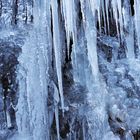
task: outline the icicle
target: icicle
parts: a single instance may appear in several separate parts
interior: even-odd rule
[[[118,15],[117,2],[116,0],[112,0],[111,5],[112,3],[113,12],[113,16],[115,20],[116,24],[117,34],[119,39],[120,39],[120,35],[118,21]]]
[[[100,7],[98,7],[98,15],[99,27],[99,31],[101,34],[101,16]]]
[[[101,0],[96,1],[92,0],[90,0],[90,3],[93,11],[92,11],[94,14],[95,10],[96,8],[98,13],[99,29],[100,33],[101,33]]]
[[[116,2],[116,0],[112,0],[112,5],[114,16],[114,18],[116,22],[118,37],[120,37],[122,40],[124,35],[123,30],[123,24],[124,26],[123,21],[123,16],[122,5],[122,1],[121,0],[117,0]]]
[[[122,1],[121,0],[117,0],[117,9],[119,13],[119,18],[120,32],[121,38],[122,40],[124,35],[123,32],[123,22],[122,9]]]
[[[62,7],[64,15],[65,21],[65,26],[67,37],[67,43],[68,57],[70,57],[69,54],[69,50],[70,48],[69,47],[70,41],[71,35],[73,39],[74,37],[74,29],[76,25],[75,25],[74,21],[76,17],[74,16],[75,14],[75,6],[74,8],[75,5],[74,0],[63,0],[62,3],[63,4]]]
[[[139,5],[140,1],[139,0],[135,0],[134,2],[135,16],[134,14],[135,24],[136,31],[137,41],[139,50],[140,52],[140,6]]]
[[[106,35],[108,30],[109,33],[109,18],[108,11],[109,1],[107,0],[106,1],[102,0],[94,1],[95,0],[90,0],[90,2],[92,9],[92,11],[94,14],[96,9],[98,13],[99,30],[101,34],[101,25],[102,27],[101,22],[102,22],[101,19],[102,21],[101,17],[102,19],[102,15],[103,13],[104,27],[105,25],[104,30]],[[102,9],[102,13],[101,11]],[[107,22],[107,26],[106,24]]]
[[[91,3],[91,7],[90,7],[92,11],[93,16],[93,21],[92,21],[91,17],[90,19],[89,16],[88,10],[86,14],[87,14],[86,17],[86,30],[85,28],[87,42],[88,56],[89,62],[91,66],[92,72],[93,75],[95,79],[94,79],[97,83],[98,79],[97,81],[98,77],[98,62],[97,55],[97,51],[96,44],[97,46],[96,37],[96,31],[95,22],[93,22],[95,20],[95,6],[93,0]]]
[[[101,7],[103,16],[104,24],[104,31],[106,35],[107,33],[107,29],[106,20],[106,16],[105,11],[106,13],[105,9],[104,0],[101,0]]]
[[[129,59],[133,59],[135,58],[134,49],[134,23],[130,13],[129,6],[129,5],[128,1],[125,1],[124,6],[122,10],[123,18],[123,25],[125,30],[124,35],[126,36],[124,36],[125,38],[127,50],[127,58]]]
[[[107,26],[108,34],[110,34],[109,19],[109,14],[108,13],[109,1],[107,0],[103,1],[105,2],[105,10],[106,14]]]
[[[60,33],[59,29],[58,14],[58,5],[56,0],[51,0],[52,11],[53,27],[53,33],[54,37],[53,35],[54,50],[55,54],[56,68],[58,80],[59,91],[61,99],[61,104],[62,110],[64,113],[64,102],[63,91],[62,78],[61,63],[61,57],[60,50],[61,52],[60,41]]]

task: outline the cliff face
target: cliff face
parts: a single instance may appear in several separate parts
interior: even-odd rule
[[[139,109],[140,105],[140,76],[139,72],[140,66],[139,62],[140,32],[140,15],[139,0],[86,0],[19,0],[0,0],[0,68],[0,139],[7,140],[57,140],[122,140],[140,140],[140,113]]]

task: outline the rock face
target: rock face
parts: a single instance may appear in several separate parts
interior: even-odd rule
[[[15,109],[17,104],[18,96],[18,83],[16,79],[17,75],[16,68],[17,70],[18,61],[18,57],[21,52],[21,46],[17,45],[20,43],[15,42],[14,38],[15,39],[18,40],[18,37],[10,36],[8,37],[10,38],[5,37],[5,38],[0,40],[0,82],[1,88],[0,101],[1,106],[0,113],[0,125],[1,139],[6,139],[6,138],[9,134],[10,136],[13,129],[17,129],[15,114]]]
[[[26,0],[12,0],[0,0],[0,93],[0,140],[79,140],[140,140],[140,76],[139,72],[140,68],[139,52],[140,42],[140,24],[139,5],[138,0],[116,0],[58,0]]]

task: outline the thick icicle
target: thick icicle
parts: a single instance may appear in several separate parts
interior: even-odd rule
[[[86,87],[88,88],[88,92],[87,99],[89,105],[89,109],[87,112],[87,118],[89,130],[89,135],[90,135],[92,139],[101,139],[105,132],[106,131],[104,126],[102,125],[107,122],[105,108],[105,91],[103,91],[100,89],[101,83],[100,83],[98,63],[97,52],[97,50],[96,31],[97,33],[96,29],[95,10],[96,10],[94,1],[86,1],[86,9],[85,6],[85,1],[83,0],[81,0],[82,9],[85,17],[86,18],[85,25],[85,32],[87,43],[87,52],[88,50],[87,56],[88,54],[89,68],[90,70],[86,72]],[[99,134],[93,134],[94,131],[97,130],[97,127],[99,131],[97,133]],[[101,115],[102,113],[100,112],[104,112],[103,115]],[[95,116],[93,117],[88,117],[90,116]],[[91,74],[92,72],[92,76]],[[104,96],[103,94],[104,92]],[[98,94],[99,93],[101,94]]]
[[[133,17],[131,17],[130,9],[129,8],[129,4],[127,0],[126,0],[123,5],[124,5],[123,10],[122,8],[123,20],[123,25],[125,30],[124,35],[125,40],[127,49],[127,58],[133,59],[135,58],[134,49],[134,24]]]
[[[50,6],[47,7],[47,1],[37,1],[36,0],[35,5],[34,13],[37,15],[34,21],[35,21],[35,25],[30,33],[30,36],[26,43],[23,47],[22,50],[22,54],[19,60],[20,64],[24,67],[26,71],[26,75],[22,75],[22,77],[26,76],[25,83],[23,83],[21,79],[20,88],[20,96],[19,100],[18,105],[19,110],[17,114],[18,124],[19,129],[21,124],[24,124],[23,128],[22,128],[18,131],[22,133],[18,133],[24,135],[25,139],[28,139],[29,135],[31,135],[33,140],[41,140],[48,139],[49,137],[48,117],[47,106],[47,100],[48,94],[47,87],[48,75],[47,46],[47,40],[48,42],[47,37],[45,33],[46,26],[47,25],[42,23],[42,19],[47,18],[47,9]],[[24,127],[26,130],[26,126],[29,126],[29,130],[22,131]],[[22,116],[22,114],[25,110],[29,113]],[[25,85],[25,90],[23,94],[22,87],[23,86],[24,87]],[[43,21],[46,23],[47,19]],[[21,103],[25,102],[23,105]],[[24,107],[22,106],[25,105]]]
[[[60,42],[60,33],[59,28],[58,13],[58,4],[56,0],[51,0],[52,13],[53,25],[53,42],[55,55],[56,67],[58,81],[59,91],[61,99],[61,106],[64,113],[64,101],[63,92],[62,77],[61,62],[61,54],[60,54],[62,47],[61,49]]]
[[[117,1],[116,0],[112,0],[111,3],[113,10],[113,16],[115,20],[117,32],[118,37],[120,40],[120,35],[118,21],[118,8]]]
[[[95,6],[93,0],[91,3],[91,7],[89,4],[90,9],[91,8],[93,16],[93,20],[89,15],[89,11],[87,9],[86,14],[86,24],[85,22],[86,26],[85,24],[86,28],[85,29],[87,42],[88,56],[89,62],[91,66],[92,69],[92,73],[94,77],[96,82],[98,81],[98,61],[97,54],[97,50],[96,45],[97,47],[96,36],[96,23],[92,21],[95,21],[95,9],[96,11]]]
[[[100,34],[101,32],[101,12],[102,2],[103,1],[99,0],[95,2],[94,0],[90,0],[91,5],[92,9],[93,10],[93,9],[97,9],[98,14],[99,28]],[[94,13],[95,11],[91,11]]]
[[[65,21],[65,26],[67,37],[67,46],[68,50],[67,48],[68,52],[68,58],[69,56],[69,51],[70,47],[69,49],[70,40],[71,36],[74,40],[75,35],[75,31],[74,29],[76,28],[75,21],[75,17],[76,19],[75,14],[75,4],[74,0],[62,0],[62,5],[63,3],[62,7]]]
[[[122,40],[124,36],[123,31],[123,22],[122,9],[122,1],[121,0],[117,0],[117,11],[119,14],[118,13],[119,19],[118,17],[120,30],[120,36]]]

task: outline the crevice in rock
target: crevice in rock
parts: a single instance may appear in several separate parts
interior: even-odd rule
[[[133,17],[135,13],[134,6],[134,0],[130,0],[131,9],[131,13]]]

